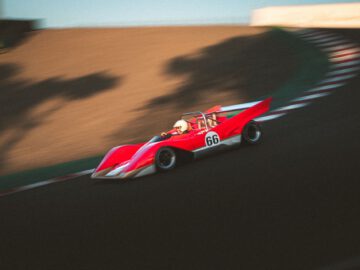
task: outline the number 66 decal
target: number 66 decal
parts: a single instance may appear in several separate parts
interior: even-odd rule
[[[220,140],[220,139],[219,135],[215,132],[211,131],[212,132],[208,132],[205,137],[205,142],[206,146],[210,147],[219,144]]]

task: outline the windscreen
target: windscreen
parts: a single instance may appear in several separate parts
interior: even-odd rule
[[[160,136],[154,136],[151,140],[150,139],[148,143],[152,143],[162,141],[164,140],[164,138]]]

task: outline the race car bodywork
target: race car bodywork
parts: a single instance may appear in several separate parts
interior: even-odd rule
[[[167,133],[173,135],[169,138],[156,136],[147,142],[133,145],[123,145],[115,147],[108,152],[93,173],[91,178],[129,178],[138,177],[153,173],[157,171],[164,171],[169,170],[175,167],[177,163],[183,159],[195,159],[217,150],[240,144],[242,140],[250,144],[255,144],[261,139],[261,130],[259,124],[253,120],[268,111],[271,103],[271,97],[262,101],[236,105],[224,107],[218,106],[211,108],[204,112],[194,112],[182,114],[182,118],[188,122],[189,130],[186,134],[176,134],[175,130],[171,130]]]

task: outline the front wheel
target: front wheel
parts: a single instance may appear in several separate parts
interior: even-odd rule
[[[249,121],[251,122],[247,123],[243,130],[242,135],[243,138],[245,143],[248,144],[258,144],[262,137],[262,130],[259,124],[255,121]]]
[[[171,148],[167,147],[162,147],[164,148],[160,148],[156,154],[155,159],[155,163],[157,168],[161,171],[165,171],[173,169],[176,165],[177,159],[175,151]]]

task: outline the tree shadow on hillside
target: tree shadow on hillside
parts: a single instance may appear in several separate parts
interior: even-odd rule
[[[14,48],[22,44],[34,34],[34,30],[41,24],[39,20],[13,20],[15,19],[7,20],[0,20],[0,53],[5,53],[9,48]]]
[[[125,126],[132,128],[121,129],[113,135],[124,142],[131,142],[142,140],[169,128],[172,123],[182,112],[196,110],[203,110],[218,104],[225,105],[234,104],[253,100],[266,95],[283,84],[294,72],[296,65],[294,50],[285,42],[283,33],[277,30],[273,30],[256,35],[235,37],[212,46],[206,47],[190,55],[185,55],[172,59],[166,66],[164,71],[167,75],[185,78],[181,84],[177,85],[175,89],[170,89],[167,95],[152,99],[145,106],[137,109],[144,111],[143,115]]]
[[[17,65],[9,63],[0,65],[0,164],[0,172],[6,165],[6,161],[9,153],[31,130],[40,125],[50,116],[70,101],[87,98],[98,94],[104,91],[109,90],[117,84],[121,83],[121,78],[114,77],[102,72],[95,73],[73,79],[64,79],[60,77],[55,77],[42,81],[34,83],[26,80],[17,79],[16,76],[21,72],[21,68]],[[33,110],[42,104],[57,98],[62,101],[50,106],[47,110],[39,112],[34,115]]]

